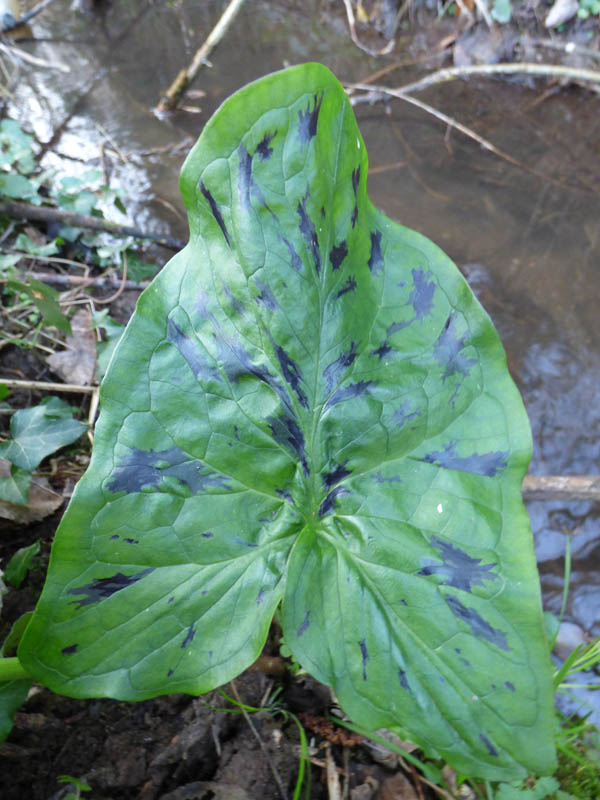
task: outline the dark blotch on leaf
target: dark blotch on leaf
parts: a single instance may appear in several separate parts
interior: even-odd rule
[[[360,382],[350,384],[344,387],[337,389],[335,393],[327,400],[325,407],[329,407],[341,402],[361,395],[367,393],[370,386],[374,385],[374,381],[358,381]]]
[[[252,158],[242,143],[238,150],[240,161],[240,167],[238,181],[238,189],[240,197],[240,201],[246,212],[251,210],[250,194],[254,183],[252,175]]]
[[[259,605],[261,604],[263,600],[265,595],[265,591],[263,587],[261,587],[258,594],[256,601],[256,604]]]
[[[449,596],[445,598],[446,603],[454,615],[468,625],[474,635],[485,640],[503,650],[508,651],[509,649],[504,632],[494,628],[473,609],[465,607],[456,597]]]
[[[347,293],[353,291],[357,288],[357,284],[354,276],[350,276],[346,281],[342,287],[335,296],[335,299],[338,299]]]
[[[169,669],[167,673],[167,677],[171,677],[173,675],[174,671],[173,669]]]
[[[405,401],[396,412],[392,415],[392,421],[400,427],[404,426],[408,422],[413,419],[421,416],[420,412],[409,412],[410,406],[409,402]]]
[[[257,302],[264,306],[267,310],[274,311],[279,309],[279,305],[273,293],[269,287],[261,281],[257,279],[256,282],[256,286],[260,293],[256,298]]]
[[[287,382],[295,393],[301,406],[307,409],[308,405],[307,398],[300,386],[300,382],[302,378],[299,367],[280,346],[276,346],[276,354],[283,374]]]
[[[115,493],[123,490],[129,493],[139,492],[144,487],[158,487],[165,477],[175,478],[188,487],[192,493],[199,493],[208,488],[228,489],[229,485],[225,477],[206,469],[202,463],[175,446],[165,451],[145,451],[132,448],[128,454],[120,460],[107,486],[110,491]]]
[[[371,251],[368,266],[371,273],[376,275],[383,269],[384,263],[381,247],[381,243],[382,235],[381,231],[375,231],[370,234],[371,242]]]
[[[513,682],[507,681],[506,681],[504,685],[509,691],[514,692],[516,691],[514,684],[511,683]]]
[[[241,204],[246,212],[251,211],[251,197],[253,193],[259,203],[270,212],[275,222],[278,223],[278,219],[269,207],[262,191],[254,179],[252,173],[252,158],[242,143],[238,149],[240,161],[240,168],[238,178],[238,190]]]
[[[498,756],[498,752],[491,742],[488,737],[483,734],[480,734],[480,738],[483,743],[491,756],[496,757]]]
[[[299,135],[302,144],[305,145],[317,134],[318,118],[322,103],[323,97],[323,93],[319,96],[314,94],[312,109],[310,101],[305,110],[298,111],[299,123]]]
[[[467,338],[467,333],[459,338],[456,332],[456,313],[453,311],[448,318],[443,330],[434,346],[434,355],[436,359],[445,369],[442,379],[445,380],[449,377],[457,373],[468,377],[471,367],[477,363],[476,359],[471,359],[461,353],[465,345]]]
[[[270,146],[271,141],[273,140],[277,133],[277,129],[271,133],[269,132],[265,133],[262,139],[258,145],[255,152],[258,153],[259,157],[264,161],[268,160],[271,156],[273,154],[273,150]]]
[[[480,559],[471,558],[468,554],[437,536],[432,536],[431,545],[438,550],[444,563],[440,565],[433,563],[428,559],[422,559],[423,568],[416,574],[424,576],[436,575],[442,578],[441,583],[453,586],[465,591],[472,592],[472,586],[483,586],[483,582],[497,580],[497,575],[491,572],[497,563],[482,564]]]
[[[61,652],[62,655],[70,655],[76,653],[79,645],[77,644],[73,644],[75,645],[68,646],[62,649]]]
[[[334,500],[338,497],[350,494],[349,490],[342,486],[338,486],[331,490],[321,504],[319,511],[319,516],[321,517],[334,510]]]
[[[281,240],[285,243],[290,253],[291,259],[291,265],[297,272],[301,272],[303,266],[302,261],[299,255],[295,249],[293,244],[283,236],[280,236]]]
[[[195,635],[194,625],[192,624],[187,631],[185,638],[182,643],[181,647],[184,649],[191,643]]]
[[[337,270],[341,265],[348,253],[347,243],[344,239],[340,244],[333,247],[330,253],[330,259],[331,265],[333,270]]]
[[[341,353],[339,357],[328,365],[323,372],[323,377],[326,379],[327,389],[329,393],[338,382],[345,370],[353,364],[358,354],[357,344],[353,341],[351,341],[349,349]]]
[[[380,360],[395,350],[389,344],[387,340],[380,345],[380,347],[371,351],[371,355],[377,356]]]
[[[401,686],[405,691],[410,692],[410,688],[406,676],[406,672],[402,669],[398,668],[398,676]]]
[[[306,193],[297,206],[297,212],[300,217],[300,231],[303,237],[307,247],[312,254],[317,275],[320,275],[321,269],[321,262],[318,239],[315,226],[308,214],[306,206],[309,195],[308,187]]]
[[[354,228],[358,218],[358,205],[357,201],[358,197],[358,189],[360,181],[361,169],[360,165],[352,171],[352,181],[353,189],[355,197],[355,203],[351,219],[351,224],[353,228]]]
[[[336,465],[334,469],[323,474],[323,480],[326,487],[330,488],[338,483],[346,477],[352,474],[350,470],[345,469],[346,461],[340,465]]]
[[[273,436],[278,443],[293,451],[302,464],[305,474],[308,474],[308,468],[305,455],[305,441],[302,431],[294,417],[288,413],[283,413],[277,416],[272,416],[267,418],[267,422],[272,432]]]
[[[380,471],[374,475],[370,478],[380,484],[385,483],[396,483],[400,484],[403,483],[402,479],[397,475],[389,477],[384,476]]]
[[[209,531],[202,533],[201,536],[203,538],[209,539],[214,537],[214,536],[213,532]]]
[[[167,324],[167,340],[175,346],[187,363],[196,378],[205,381],[211,379],[223,381],[218,371],[215,367],[211,366],[201,352],[199,342],[193,340],[185,334],[181,327],[170,317]]]
[[[433,301],[436,285],[434,282],[426,281],[430,274],[421,269],[416,269],[412,271],[414,286],[408,301],[412,304],[415,314],[415,320],[422,322],[423,318],[431,312],[433,305]]]
[[[362,670],[363,680],[367,681],[366,664],[370,657],[369,656],[366,644],[366,640],[363,638],[358,644],[360,648],[362,660]]]
[[[94,603],[111,596],[117,592],[132,585],[154,571],[151,567],[129,576],[119,572],[112,576],[104,578],[96,578],[91,583],[67,590],[67,593],[75,596],[82,595],[81,599],[75,600],[70,604],[76,604],[78,609]]]
[[[222,215],[213,196],[212,195],[205,185],[203,181],[200,181],[200,186],[201,192],[209,204],[213,216],[217,222],[229,247],[231,247],[229,235]]]
[[[474,453],[468,456],[459,456],[456,450],[456,442],[452,441],[446,445],[442,451],[436,451],[424,456],[423,460],[429,463],[434,463],[441,467],[492,477],[500,473],[506,466],[509,455],[508,451],[496,451],[482,454]]]
[[[304,619],[298,629],[297,634],[298,637],[301,637],[308,628],[310,624],[310,611],[306,609],[306,613]]]

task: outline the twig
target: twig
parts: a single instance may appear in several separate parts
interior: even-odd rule
[[[92,394],[97,387],[72,384],[67,384],[50,382],[21,380],[6,378],[0,376],[0,384],[10,388],[71,393]]]
[[[338,769],[331,752],[331,743],[327,741],[325,744],[326,754],[325,760],[326,766],[326,781],[328,789],[328,794],[329,800],[341,800],[341,790],[339,778]]]
[[[0,43],[0,50],[8,55],[12,58],[20,59],[35,66],[58,70],[65,73],[69,73],[71,71],[70,67],[64,64],[47,61],[33,56],[27,52],[13,45],[7,45],[3,43]]]
[[[351,105],[366,102],[372,103],[382,99],[386,96],[396,97],[423,110],[444,122],[449,126],[458,130],[497,156],[544,181],[558,185],[563,189],[567,187],[579,191],[595,191],[585,184],[581,186],[570,184],[549,174],[541,172],[525,164],[499,148],[473,130],[435,108],[409,94],[404,87],[396,89],[380,86],[373,86],[365,84],[349,84],[345,87],[350,92],[355,89],[366,91],[364,95],[358,97],[350,96]],[[424,87],[427,78],[406,87],[410,92]],[[503,65],[474,65],[481,66],[494,67]],[[597,74],[600,81],[600,73]]]
[[[187,87],[193,80],[200,69],[207,61],[208,57],[224,36],[245,0],[230,0],[229,4],[208,37],[195,55],[190,65],[186,68],[182,69],[159,102],[156,110],[157,114],[164,114],[174,111],[177,106]]]
[[[89,428],[87,432],[87,435],[91,445],[93,446],[94,430],[94,425],[99,403],[99,387],[95,386],[91,395],[88,417],[88,424]]]
[[[121,280],[117,281],[104,275],[93,278],[88,278],[81,276],[77,276],[46,273],[28,272],[26,276],[40,281],[50,285],[54,285],[66,289],[81,286],[85,288],[92,286],[95,288],[107,290],[114,290],[120,287],[124,281]],[[137,282],[133,280],[125,280],[124,290],[135,290],[142,291],[150,285],[150,281],[145,281]],[[0,278],[0,283],[7,280],[6,278]],[[50,257],[47,261],[53,261]]]
[[[557,65],[540,64],[527,62],[519,63],[508,62],[495,64],[477,64],[442,68],[412,83],[399,87],[396,91],[407,94],[422,90],[430,86],[474,75],[484,75],[513,74],[518,73],[548,77],[567,78],[573,80],[600,83],[600,71]],[[384,87],[373,86],[369,88],[384,90]]]
[[[9,32],[28,23],[32,19],[44,10],[54,0],[43,0],[41,2],[28,12],[21,17],[12,21],[5,25],[0,29],[0,33],[4,34]]]
[[[426,103],[413,97],[402,88],[396,89],[379,86],[372,86],[365,84],[350,84],[347,88],[363,90],[370,93],[360,98],[351,97],[351,102],[355,105],[357,100],[363,102],[370,98],[374,101],[378,98],[378,94],[387,95],[401,99],[423,110],[441,120],[451,127],[455,128],[470,138],[474,139],[482,147],[491,151],[500,157],[521,168],[527,168],[523,164],[495,146],[489,141],[458,121]]]
[[[124,225],[101,218],[78,214],[44,206],[38,206],[2,199],[0,203],[0,213],[12,218],[46,222],[56,222],[70,226],[103,231],[122,236],[131,236],[156,242],[171,250],[180,250],[185,246],[185,242],[168,237],[142,231],[133,227]]]
[[[474,0],[476,6],[479,11],[484,19],[488,29],[492,28],[494,23],[492,17],[485,0]]]
[[[523,499],[528,500],[557,500],[576,501],[580,500],[595,501],[600,501],[600,475],[568,476],[553,476],[527,475],[524,479],[522,487]]]
[[[356,23],[354,14],[351,3],[351,0],[343,0],[345,6],[351,38],[354,44],[360,49],[370,55],[375,57],[388,54],[392,51],[395,45],[395,39],[393,38],[380,50],[375,50],[368,47],[361,42],[356,32]]]
[[[279,790],[282,800],[288,800],[286,791],[281,778],[277,769],[270,757],[264,743],[246,710],[241,700],[233,679],[230,684],[234,697],[239,704],[243,715],[247,723],[258,742],[260,747],[273,775]]]
[[[529,42],[536,46],[562,50],[569,55],[573,53],[591,58],[591,59],[600,60],[600,52],[597,50],[578,46],[573,41],[561,42],[550,39],[533,39]]]
[[[127,260],[126,253],[124,252],[122,253],[123,261],[123,273],[121,282],[118,289],[114,294],[107,298],[103,299],[94,299],[94,303],[99,304],[110,304],[120,296],[125,288],[127,275]]]

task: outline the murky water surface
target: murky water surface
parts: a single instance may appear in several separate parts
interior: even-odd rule
[[[369,183],[372,199],[391,217],[430,236],[457,262],[494,320],[507,348],[510,368],[524,396],[533,427],[535,448],[531,472],[543,474],[591,474],[600,468],[600,96],[567,88],[544,96],[545,87],[489,80],[460,82],[429,90],[421,98],[476,130],[521,163],[521,168],[497,157],[429,115],[400,101],[356,108],[374,171]],[[107,4],[103,13],[73,13],[66,2],[55,3],[38,18],[34,33],[56,41],[26,47],[37,56],[71,65],[67,75],[44,69],[20,82],[14,108],[44,142],[55,136],[54,150],[88,162],[72,161],[74,172],[100,162],[102,148],[111,173],[128,192],[130,213],[139,228],[162,230],[185,239],[187,228],[175,179],[186,151],[217,104],[242,84],[286,64],[316,59],[329,65],[343,81],[357,81],[387,63],[410,56],[411,41],[402,42],[388,60],[376,60],[358,51],[350,41],[340,8],[317,2],[249,0],[194,86],[206,95],[185,100],[201,112],[180,111],[168,120],[158,120],[150,110],[214,25],[224,5],[200,0],[173,5],[134,0]],[[537,502],[529,504],[547,609],[558,611],[562,600],[565,536],[571,536],[573,563],[567,618],[592,635],[600,635],[600,504]],[[401,85],[417,75],[409,67],[388,77],[389,85]]]

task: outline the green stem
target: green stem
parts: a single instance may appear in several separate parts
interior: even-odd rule
[[[17,656],[10,658],[0,658],[0,683],[15,680],[25,679],[30,677],[27,672],[23,668]]]

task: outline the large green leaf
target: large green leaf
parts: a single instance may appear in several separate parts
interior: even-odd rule
[[[76,696],[105,695],[134,701],[167,692],[202,693],[235,676],[258,656],[279,601],[285,640],[295,657],[320,680],[332,686],[345,710],[360,726],[396,729],[465,772],[500,779],[553,768],[551,680],[531,534],[519,491],[532,446],[526,413],[506,369],[504,352],[492,324],[449,259],[432,242],[384,217],[366,197],[367,155],[349,103],[340,84],[326,68],[312,63],[269,76],[237,92],[210,120],[183,167],[180,185],[189,213],[191,240],[145,291],[112,360],[104,383],[92,462],[74,496],[55,540],[47,585],[19,652],[26,669],[55,690]]]

